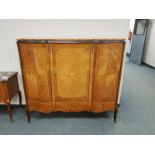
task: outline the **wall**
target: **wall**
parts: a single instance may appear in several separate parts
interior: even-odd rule
[[[143,62],[154,67],[155,67],[155,20],[150,20],[149,27],[148,31],[147,36],[145,47],[143,59]]]
[[[106,38],[127,38],[129,27],[130,20],[123,19],[121,20],[114,20],[110,19],[112,20],[0,20],[0,71],[18,71],[19,73],[19,82],[22,93],[23,95],[23,90],[21,77],[21,73],[18,53],[16,43],[16,39],[19,38],[74,38],[95,38],[99,37]],[[13,101],[17,102],[16,97]]]

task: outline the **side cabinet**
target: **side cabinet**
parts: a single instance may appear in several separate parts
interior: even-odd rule
[[[68,40],[56,40],[52,39],[48,40],[22,39],[18,39],[18,46],[21,63],[22,72],[27,105],[27,111],[28,117],[30,119],[29,112],[33,111],[46,112],[62,111],[65,112],[76,112],[85,111],[96,112],[113,111],[117,112],[117,102],[118,92],[120,80],[121,70],[124,48],[124,40]]]

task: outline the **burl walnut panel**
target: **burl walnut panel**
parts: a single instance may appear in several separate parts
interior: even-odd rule
[[[104,43],[106,44],[97,44],[96,47],[96,60],[95,58],[96,62],[94,68],[94,75],[93,94],[93,100],[92,107],[93,111],[99,112],[103,111],[105,107],[111,107],[115,108],[115,106],[117,98],[117,94],[119,85],[120,75],[121,65],[123,54],[123,49],[124,47],[122,43],[114,43],[108,44]]]
[[[24,43],[19,45],[20,50],[23,74],[24,81],[25,85],[25,90],[27,102],[30,111],[31,109],[39,111],[37,110],[45,111],[49,109],[52,109],[52,93],[50,75],[50,63],[49,56],[48,45],[46,44],[32,44]],[[44,106],[48,108],[44,108]],[[46,110],[43,110],[41,109],[45,109]]]
[[[19,51],[25,91],[28,111],[52,112],[53,111],[75,112],[86,111],[98,112],[109,111],[114,111],[117,107],[117,99],[120,80],[121,69],[123,57],[124,49],[124,40],[120,39],[108,40],[103,39],[99,40],[72,40],[57,40],[48,40],[18,39],[18,45]]]

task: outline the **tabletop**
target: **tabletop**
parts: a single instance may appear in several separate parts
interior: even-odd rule
[[[6,81],[12,76],[18,72],[0,72],[0,83],[2,81]]]

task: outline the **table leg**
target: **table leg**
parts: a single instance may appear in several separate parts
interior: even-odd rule
[[[11,122],[13,120],[12,113],[12,109],[9,101],[8,103],[7,101],[6,106],[7,104],[7,108]]]

